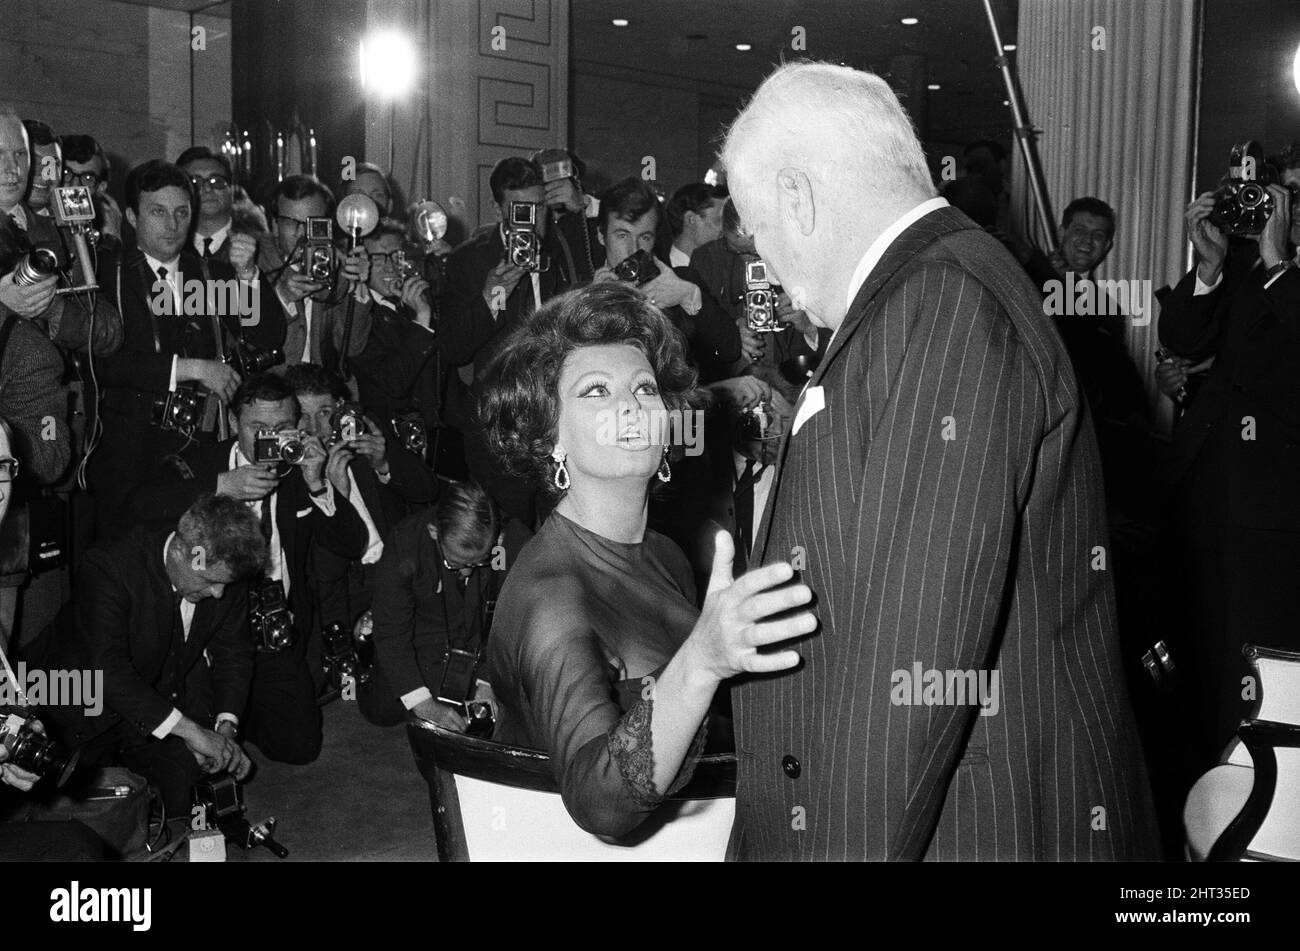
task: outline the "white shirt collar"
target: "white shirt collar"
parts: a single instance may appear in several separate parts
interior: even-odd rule
[[[147,253],[144,253],[145,260],[151,268],[156,274],[161,267],[167,267],[167,277],[170,283],[177,280],[179,272],[179,255],[167,262],[160,261]]]
[[[9,216],[14,220],[21,230],[27,231],[29,223],[22,201],[21,201],[8,210]]]
[[[397,311],[397,305],[373,289],[368,292],[377,305],[382,306],[393,311]]]
[[[893,242],[909,227],[921,218],[938,209],[949,206],[947,200],[940,197],[934,197],[917,205],[897,219],[879,235],[866,251],[850,279],[846,300],[846,308],[851,308],[855,298],[868,279],[872,271]]]
[[[669,262],[670,266],[675,268],[680,267],[689,266],[691,258],[687,253],[680,250],[675,244],[670,248]]]
[[[209,253],[215,254],[224,243],[230,232],[232,221],[228,220],[226,224],[211,235],[203,236],[196,231],[193,243],[196,251],[201,255],[203,251],[203,243],[206,238],[209,242]]]

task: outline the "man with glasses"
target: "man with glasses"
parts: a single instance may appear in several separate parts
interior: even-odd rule
[[[285,314],[268,282],[262,282],[257,265],[259,233],[247,223],[238,220],[234,213],[234,180],[232,168],[224,156],[204,146],[195,146],[183,152],[175,162],[188,176],[199,201],[191,243],[198,256],[204,280],[226,281],[237,279],[252,282],[257,296],[254,314],[237,320],[222,314],[225,331],[224,349],[227,353],[238,343],[246,343],[264,351],[283,348],[286,330]]]
[[[451,649],[483,657],[493,609],[507,570],[530,533],[516,520],[502,522],[496,504],[474,483],[456,483],[446,487],[436,505],[399,523],[389,538],[375,573],[373,612],[373,640],[376,662],[373,705],[362,708],[377,725],[394,725],[410,713],[461,733],[466,727],[463,707],[456,702],[483,697],[482,684],[474,690],[475,698],[449,697],[443,677]]]
[[[96,226],[102,234],[112,241],[121,239],[122,231],[123,213],[109,193],[111,165],[100,143],[93,136],[79,134],[61,136],[60,141],[62,156],[62,185],[84,185],[90,189],[95,202],[97,212]]]
[[[287,326],[284,348],[287,366],[308,362],[336,368],[345,345],[346,297],[369,278],[369,262],[363,246],[345,257],[335,245],[330,281],[314,280],[305,261],[308,219],[315,218],[334,220],[335,200],[329,188],[312,176],[292,174],[277,185],[268,203],[273,239],[261,244],[258,268],[268,279],[285,314]],[[364,322],[364,308],[357,307],[346,348],[348,357],[354,357],[364,349],[368,328]]]
[[[427,433],[440,425],[442,382],[451,371],[439,357],[429,283],[417,272],[402,273],[404,231],[398,223],[386,219],[364,241],[372,263],[368,283],[370,301],[366,304],[369,332],[365,350],[353,361],[361,402],[374,413],[389,440],[397,438],[390,421],[407,413],[419,413]]]

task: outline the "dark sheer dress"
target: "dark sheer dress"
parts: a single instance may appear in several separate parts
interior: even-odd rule
[[[513,565],[501,592],[488,651],[488,677],[500,707],[495,741],[549,752],[567,809],[579,826],[596,835],[619,836],[637,827],[662,801],[653,784],[650,685],[686,638],[698,618],[691,567],[680,550],[664,536],[649,530],[640,544],[618,543],[591,532],[553,512]],[[705,738],[703,725],[669,793],[687,783]]]

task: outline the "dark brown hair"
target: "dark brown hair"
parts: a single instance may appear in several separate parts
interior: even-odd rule
[[[702,403],[696,372],[686,358],[684,341],[678,330],[639,290],[620,282],[602,282],[575,290],[552,299],[517,326],[489,371],[490,384],[480,409],[493,452],[512,473],[528,478],[555,494],[550,453],[554,450],[559,413],[559,380],[567,356],[575,350],[587,346],[624,344],[634,346],[647,357],[666,409],[684,411]]]

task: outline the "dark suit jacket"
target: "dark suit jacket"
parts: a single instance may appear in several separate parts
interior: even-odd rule
[[[439,549],[428,530],[436,508],[414,514],[397,525],[388,537],[374,576],[373,638],[376,661],[397,699],[424,685],[436,696],[448,646],[470,650],[483,650],[483,606],[485,599],[497,599],[506,571],[489,568],[476,570],[462,591],[458,572],[445,569]],[[507,523],[504,545],[506,566],[511,565],[530,535],[516,520]]]
[[[163,548],[172,527],[152,528],[138,527],[111,545],[89,550],[79,570],[74,600],[69,607],[76,611],[72,637],[55,636],[56,626],[42,635],[40,662],[52,669],[103,670],[105,710],[98,716],[87,716],[83,708],[62,708],[53,712],[69,743],[80,745],[124,721],[129,728],[148,736],[176,707],[196,719],[224,711],[240,714],[245,709],[252,679],[254,647],[248,630],[246,588],[242,582],[229,585],[220,600],[206,599],[196,604],[190,632],[180,651],[173,654],[174,593],[164,568]],[[204,651],[211,657],[212,711],[187,710],[186,680],[197,665],[204,663]]]
[[[346,559],[360,558],[364,551],[367,537],[365,526],[353,505],[339,493],[334,492],[335,514],[328,517],[313,503],[299,467],[292,467],[275,492],[275,517],[285,555],[284,565],[290,576],[289,602],[301,635],[295,641],[295,650],[303,649],[315,622],[315,574],[311,570],[311,553],[315,542]],[[218,475],[228,470],[233,439],[199,447],[188,461],[194,477],[186,479],[173,470],[162,470],[150,481],[137,488],[128,500],[128,509],[137,520],[149,522],[165,520],[174,523],[202,493],[215,493]]]
[[[427,427],[439,425],[443,382],[449,369],[440,356],[437,338],[434,333],[415,323],[409,309],[401,304],[395,312],[372,301],[362,305],[369,313],[369,333],[364,351],[352,360],[361,402],[376,418],[387,434],[392,433],[391,418],[407,412],[419,412]]]
[[[1155,856],[1149,789],[1120,666],[1110,575],[1090,568],[1095,546],[1107,546],[1100,468],[1093,432],[1060,340],[1043,316],[1038,294],[1005,249],[958,211],[943,207],[912,224],[890,245],[857,294],[810,386],[822,388],[826,405],[787,439],[755,547],[763,563],[793,559],[816,596],[820,631],[797,644],[804,662],[794,671],[749,680],[735,690],[739,796],[731,853],[745,859],[1135,859]],[[966,704],[904,705],[917,695],[900,689],[916,666],[925,671],[998,671],[997,714]]]
[[[1176,353],[1198,361],[1214,354],[1216,358],[1198,394],[1176,426],[1171,454],[1172,476],[1179,481],[1196,469],[1209,472],[1213,481],[1222,486],[1227,521],[1237,526],[1268,531],[1300,532],[1300,347],[1300,273],[1294,269],[1285,272],[1266,290],[1264,269],[1234,255],[1219,286],[1208,295],[1194,296],[1195,271],[1187,273],[1163,304],[1158,328],[1160,341]],[[1242,440],[1243,416],[1255,418],[1254,440]]]
[[[447,261],[447,289],[442,304],[439,329],[439,341],[449,365],[458,367],[472,362],[480,373],[486,367],[506,336],[523,317],[534,309],[531,277],[524,274],[506,301],[505,310],[494,318],[482,294],[488,274],[505,259],[505,251],[498,225],[483,227],[452,252]],[[559,220],[559,227],[549,231],[542,248],[551,257],[551,268],[540,274],[540,295],[543,302],[590,279],[584,260],[571,268],[567,257],[560,249],[561,236],[580,258],[584,256],[579,237],[574,241],[573,234],[578,226],[578,215],[564,215]]]

